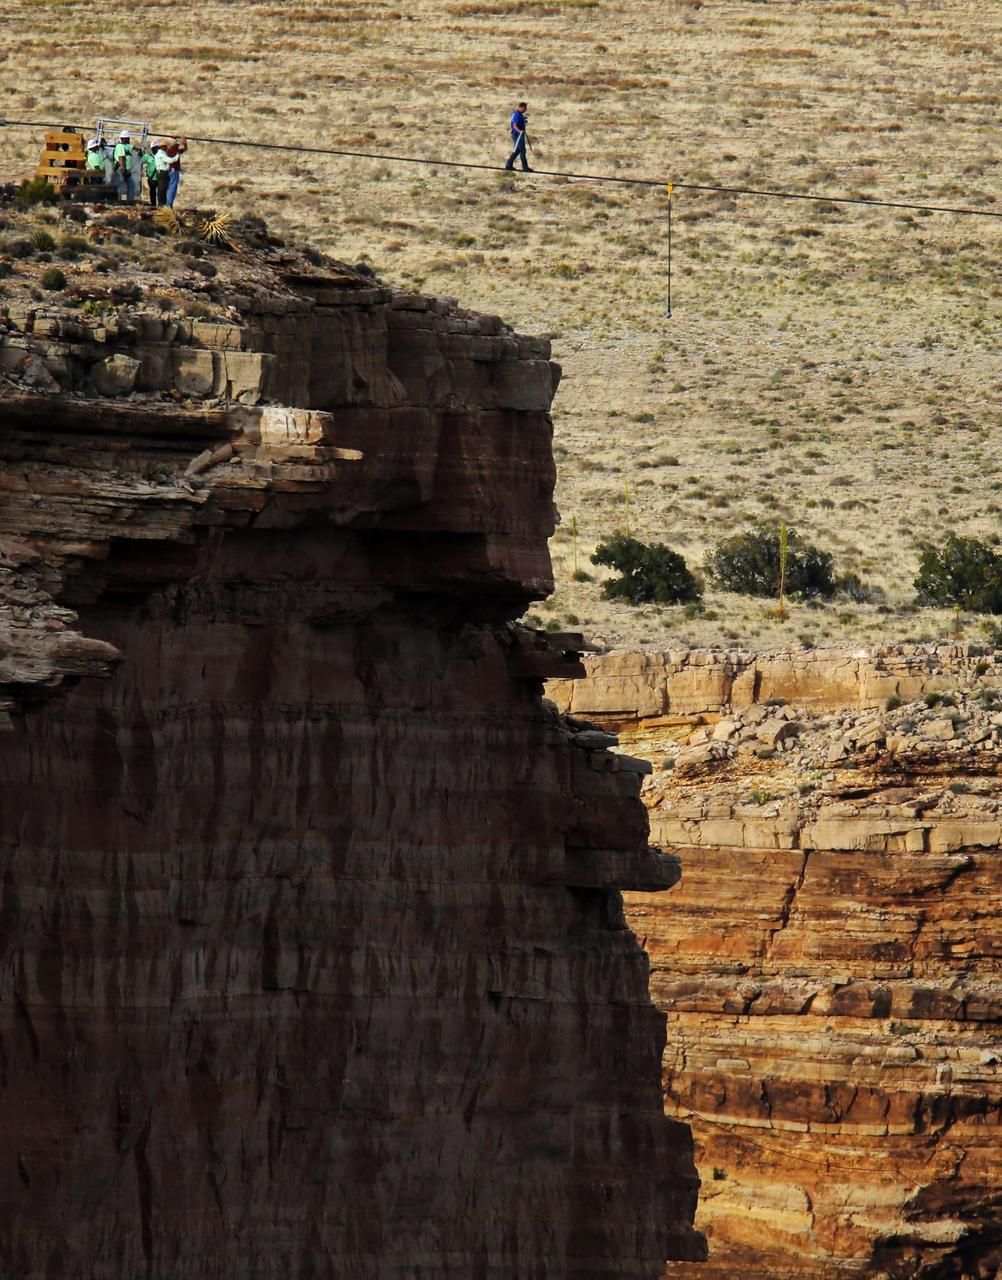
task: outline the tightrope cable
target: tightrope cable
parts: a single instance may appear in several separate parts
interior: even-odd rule
[[[854,196],[839,196],[815,193],[800,193],[777,189],[672,181],[671,185],[677,190],[751,196],[760,198],[915,211],[979,217],[1002,220],[1002,212],[965,206],[940,205]],[[347,149],[191,135],[187,135],[189,141],[207,145],[229,146],[259,150],[382,161],[391,164],[407,164],[487,172],[508,172],[503,165],[497,165]],[[669,179],[533,169],[533,177],[560,179],[651,188],[665,188]],[[8,120],[0,117],[0,126],[15,128],[53,129],[67,128],[86,134],[89,126],[58,124],[52,122]],[[175,137],[175,130],[158,129],[161,134]]]

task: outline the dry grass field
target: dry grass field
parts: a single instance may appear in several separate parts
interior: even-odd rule
[[[497,311],[523,330],[550,333],[566,376],[554,408],[563,524],[554,541],[558,591],[534,613],[545,625],[581,626],[605,643],[766,645],[984,634],[984,620],[916,609],[910,600],[920,544],[949,532],[1002,534],[1002,363],[999,359],[1002,220],[678,191],[673,208],[673,316],[666,317],[666,196],[663,190],[195,144],[180,201],[263,214],[274,228],[351,261],[367,259],[388,281],[461,297],[465,305]],[[6,0],[0,67],[0,111],[10,119],[91,121],[98,115],[142,118],[195,135],[349,148],[435,159],[503,163],[512,102],[528,98],[536,168],[967,206],[1002,213],[1002,5],[995,0],[418,0],[171,2]],[[697,567],[707,546],[763,516],[780,516],[885,595],[869,604],[795,605],[784,622],[766,618],[768,603],[708,592],[705,612],[612,605],[602,600],[589,551],[617,527],[672,546]],[[0,130],[1,178],[27,175],[38,157],[37,134]],[[594,581],[572,581],[575,552]]]

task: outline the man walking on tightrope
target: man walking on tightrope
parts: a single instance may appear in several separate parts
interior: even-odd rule
[[[527,162],[526,150],[527,140],[527,102],[520,102],[510,118],[510,126],[513,145],[513,150],[505,166],[508,171],[513,169],[516,158],[520,158],[522,170],[528,172],[532,171]]]

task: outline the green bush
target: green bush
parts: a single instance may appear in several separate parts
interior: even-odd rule
[[[40,282],[43,288],[52,291],[59,291],[64,289],[66,285],[66,275],[58,268],[52,267],[43,271],[40,278]]]
[[[59,199],[59,195],[55,187],[48,183],[46,179],[42,177],[22,181],[17,192],[17,202],[24,205],[55,204]]]
[[[940,548],[928,547],[922,552],[918,575],[914,581],[917,601],[924,604],[957,606],[979,613],[1002,614],[1002,558],[987,541],[950,534]]]
[[[617,534],[598,546],[591,558],[593,563],[610,567],[618,571],[621,576],[603,583],[603,593],[607,599],[625,599],[635,605],[645,603],[671,604],[698,600],[702,594],[700,585],[687,567],[684,558],[662,544],[646,544],[624,534]]]
[[[56,246],[56,241],[52,234],[46,230],[42,229],[33,232],[30,236],[31,243],[36,250],[47,252],[52,251]]]
[[[723,540],[704,558],[707,576],[722,589],[748,595],[770,597],[778,596],[780,583],[780,534],[777,526],[763,523],[746,532]],[[828,598],[835,594],[834,560],[831,555],[806,542],[791,528],[787,534],[787,559],[784,589],[787,595],[809,598],[819,596]]]

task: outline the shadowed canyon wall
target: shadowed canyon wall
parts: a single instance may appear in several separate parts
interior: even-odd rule
[[[692,1124],[702,1185],[697,1223],[708,1236],[709,1262],[670,1264],[672,1280],[841,1280],[845,1277],[995,1280],[1002,1268],[1002,935],[998,911],[1002,870],[1002,655],[982,646],[957,644],[763,654],[711,652],[625,653],[586,659],[587,681],[551,683],[548,692],[561,709],[617,729],[626,750],[655,762],[644,788],[654,840],[680,858],[684,877],[664,905],[648,893],[627,894],[627,917],[651,956],[653,997],[670,1018],[663,1076],[666,1112]]]
[[[509,622],[548,589],[553,476],[548,410],[557,375],[546,345],[438,300],[398,296],[349,273],[323,280],[305,271],[231,298],[228,323],[196,324],[142,313],[83,332],[78,318],[27,310],[6,318],[0,432],[0,1275],[24,1277],[575,1277],[658,1277],[666,1257],[699,1258],[703,1244],[691,1227],[697,1187],[689,1128],[664,1116],[659,1082],[665,1019],[648,997],[648,959],[624,920],[621,887],[656,891],[676,883],[678,863],[648,848],[639,766],[580,736],[541,700],[542,676],[579,672],[576,637],[544,638]]]

